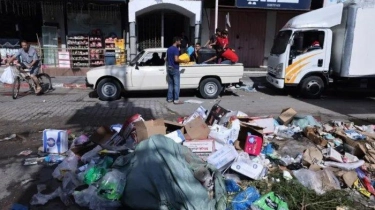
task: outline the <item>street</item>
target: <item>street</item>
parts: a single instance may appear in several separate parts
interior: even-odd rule
[[[166,91],[159,91],[150,93],[140,92],[125,94],[121,100],[110,102],[103,102],[96,98],[89,98],[90,89],[71,89],[57,88],[53,92],[40,96],[36,96],[32,94],[24,95],[16,100],[11,98],[11,89],[0,87],[0,139],[13,134],[17,134],[18,138],[7,141],[0,142],[2,150],[0,156],[0,164],[2,173],[0,185],[0,203],[1,209],[6,209],[13,203],[28,204],[32,196],[36,191],[36,184],[47,183],[52,189],[59,184],[50,176],[54,168],[39,166],[22,166],[22,162],[25,157],[17,156],[22,150],[31,149],[34,155],[42,144],[41,139],[42,135],[40,131],[47,128],[56,129],[68,129],[74,132],[90,132],[98,126],[121,123],[128,117],[137,113],[141,114],[145,119],[161,118],[175,120],[179,117],[191,114],[199,105],[186,103],[182,105],[168,104],[165,100]],[[221,98],[214,100],[207,100],[197,97],[195,91],[185,91],[181,93],[181,100],[185,101],[191,99],[202,101],[206,110],[219,101],[221,106],[233,110],[240,110],[252,116],[272,115],[277,116],[283,108],[291,107],[301,114],[310,114],[324,121],[331,119],[350,119],[357,122],[366,121],[374,123],[375,115],[375,99],[374,94],[364,94],[341,92],[328,92],[322,99],[310,100],[293,97],[281,92],[266,87],[264,74],[252,74],[246,73],[243,79],[245,84],[257,87],[257,92],[247,92],[236,89],[226,92]],[[59,202],[52,203],[43,207],[37,207],[37,209],[64,209]]]

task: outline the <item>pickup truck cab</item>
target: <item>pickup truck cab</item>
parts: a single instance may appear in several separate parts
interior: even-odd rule
[[[97,92],[101,100],[109,101],[121,98],[121,92],[128,91],[141,91],[164,90],[168,90],[167,75],[167,68],[165,62],[166,48],[154,48],[152,49],[147,49],[141,52],[127,65],[119,65],[105,66],[94,68],[88,71],[86,75],[86,80],[87,86],[93,87]],[[210,99],[217,98],[223,89],[230,84],[235,84],[239,83],[243,76],[244,70],[243,64],[238,63],[233,65],[223,64],[180,64],[180,71],[181,75],[180,84],[181,89],[197,89],[203,98]]]

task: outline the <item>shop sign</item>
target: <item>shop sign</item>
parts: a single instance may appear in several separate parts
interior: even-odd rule
[[[250,8],[269,9],[273,9],[292,10],[310,10],[311,2],[311,0],[236,0],[236,7],[243,8]]]

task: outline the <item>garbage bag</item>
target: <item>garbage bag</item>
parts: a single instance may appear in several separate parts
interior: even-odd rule
[[[287,210],[289,209],[287,204],[282,197],[279,196],[273,192],[271,192],[261,197],[261,198],[254,202],[252,206],[251,207],[252,210]]]
[[[1,74],[0,82],[8,84],[13,84],[15,79],[15,75],[12,68],[10,67],[6,67],[4,71],[2,75]]]
[[[260,198],[260,195],[258,191],[255,187],[251,186],[253,187],[249,187],[244,191],[235,196],[232,202],[232,209],[235,210],[245,210],[250,209],[251,206],[253,202],[254,202]]]
[[[113,201],[107,200],[97,195],[97,189],[95,186],[91,185],[88,188],[81,191],[75,191],[73,194],[75,201],[79,206],[84,207],[88,207],[89,209],[100,210],[114,210],[121,206],[121,203],[117,201]]]
[[[73,152],[69,151],[67,152],[68,156],[68,157],[63,160],[55,169],[52,174],[53,177],[57,179],[61,180],[64,178],[64,174],[69,171],[74,172],[77,170],[78,160],[78,158]]]
[[[311,170],[305,169],[299,169],[301,170],[293,171],[293,174],[301,184],[308,188],[312,189],[318,194],[323,194],[328,191],[337,189],[341,189],[340,184],[340,183],[333,173],[333,172],[326,169],[316,172]]]
[[[143,141],[138,145],[133,153],[129,154],[131,160],[121,169],[126,175],[126,186],[121,200],[124,205],[133,209],[180,209],[199,210],[203,209],[208,210],[226,210],[226,193],[224,181],[221,174],[212,166],[206,164],[196,155],[190,151],[187,147],[177,144],[172,140],[162,135],[155,135]],[[206,167],[213,175],[214,190],[212,199],[209,192],[202,183],[195,178],[194,172],[203,166]]]

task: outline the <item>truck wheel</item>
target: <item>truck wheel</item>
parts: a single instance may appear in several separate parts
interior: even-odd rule
[[[301,84],[301,92],[302,96],[309,98],[315,98],[313,99],[320,98],[322,93],[324,89],[324,83],[322,79],[318,76],[311,76],[304,79]]]
[[[206,99],[216,99],[219,95],[222,90],[222,86],[220,82],[217,79],[213,78],[207,78],[200,82],[199,91],[202,97]]]
[[[108,78],[104,78],[106,79],[103,79],[98,83],[97,90],[98,95],[101,100],[106,101],[111,101],[119,99],[121,94],[121,87],[119,83],[116,80]]]

